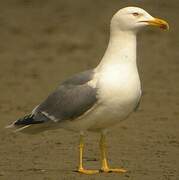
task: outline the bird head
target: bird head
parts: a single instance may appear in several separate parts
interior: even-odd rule
[[[117,29],[119,29],[122,31],[131,31],[138,32],[141,28],[149,25],[158,27],[162,29],[169,29],[169,24],[165,21],[161,19],[151,16],[149,13],[142,9],[137,7],[125,7],[127,8],[120,9],[113,17],[111,21],[111,25]]]

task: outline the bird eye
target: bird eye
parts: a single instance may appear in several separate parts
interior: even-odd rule
[[[131,14],[134,16],[139,16],[139,13],[135,12]]]

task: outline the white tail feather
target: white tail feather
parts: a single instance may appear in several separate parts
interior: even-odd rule
[[[14,132],[18,132],[24,130],[24,129],[29,127],[30,126],[32,125],[27,125],[20,128],[16,128],[18,129],[14,130]]]

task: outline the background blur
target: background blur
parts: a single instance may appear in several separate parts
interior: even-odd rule
[[[58,180],[96,179],[147,180],[176,180],[179,176],[179,103],[179,36],[178,13],[179,5],[178,0],[147,0],[143,1],[135,0],[67,0],[7,0],[0,2],[0,179],[5,180]],[[143,96],[139,110],[112,131],[108,137],[110,161],[114,167],[121,166],[130,171],[125,174],[103,174],[92,176],[80,175],[72,171],[76,169],[78,161],[78,135],[64,130],[58,130],[47,132],[33,136],[17,133],[16,134],[4,129],[6,125],[29,112],[38,104],[65,78],[77,72],[95,67],[99,62],[105,50],[109,35],[109,23],[112,16],[120,8],[132,5],[142,7],[154,16],[163,18],[170,23],[170,31],[166,32],[156,28],[147,28],[138,35],[138,65],[143,87]],[[88,133],[86,137],[85,165],[90,168],[99,168],[99,155],[97,142],[99,137],[95,134]]]

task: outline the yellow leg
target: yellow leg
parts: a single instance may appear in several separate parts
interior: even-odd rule
[[[103,172],[109,173],[112,172],[123,173],[127,171],[125,170],[120,168],[118,169],[119,168],[113,169],[114,168],[109,168],[107,159],[106,150],[106,141],[105,136],[102,132],[101,134],[100,143],[99,142],[100,147],[101,157],[102,166],[100,171]]]
[[[91,174],[95,174],[99,173],[99,170],[88,170],[83,168],[83,151],[84,147],[83,136],[84,135],[80,134],[80,143],[79,148],[80,152],[79,157],[79,165],[78,172],[81,173],[91,175]]]

